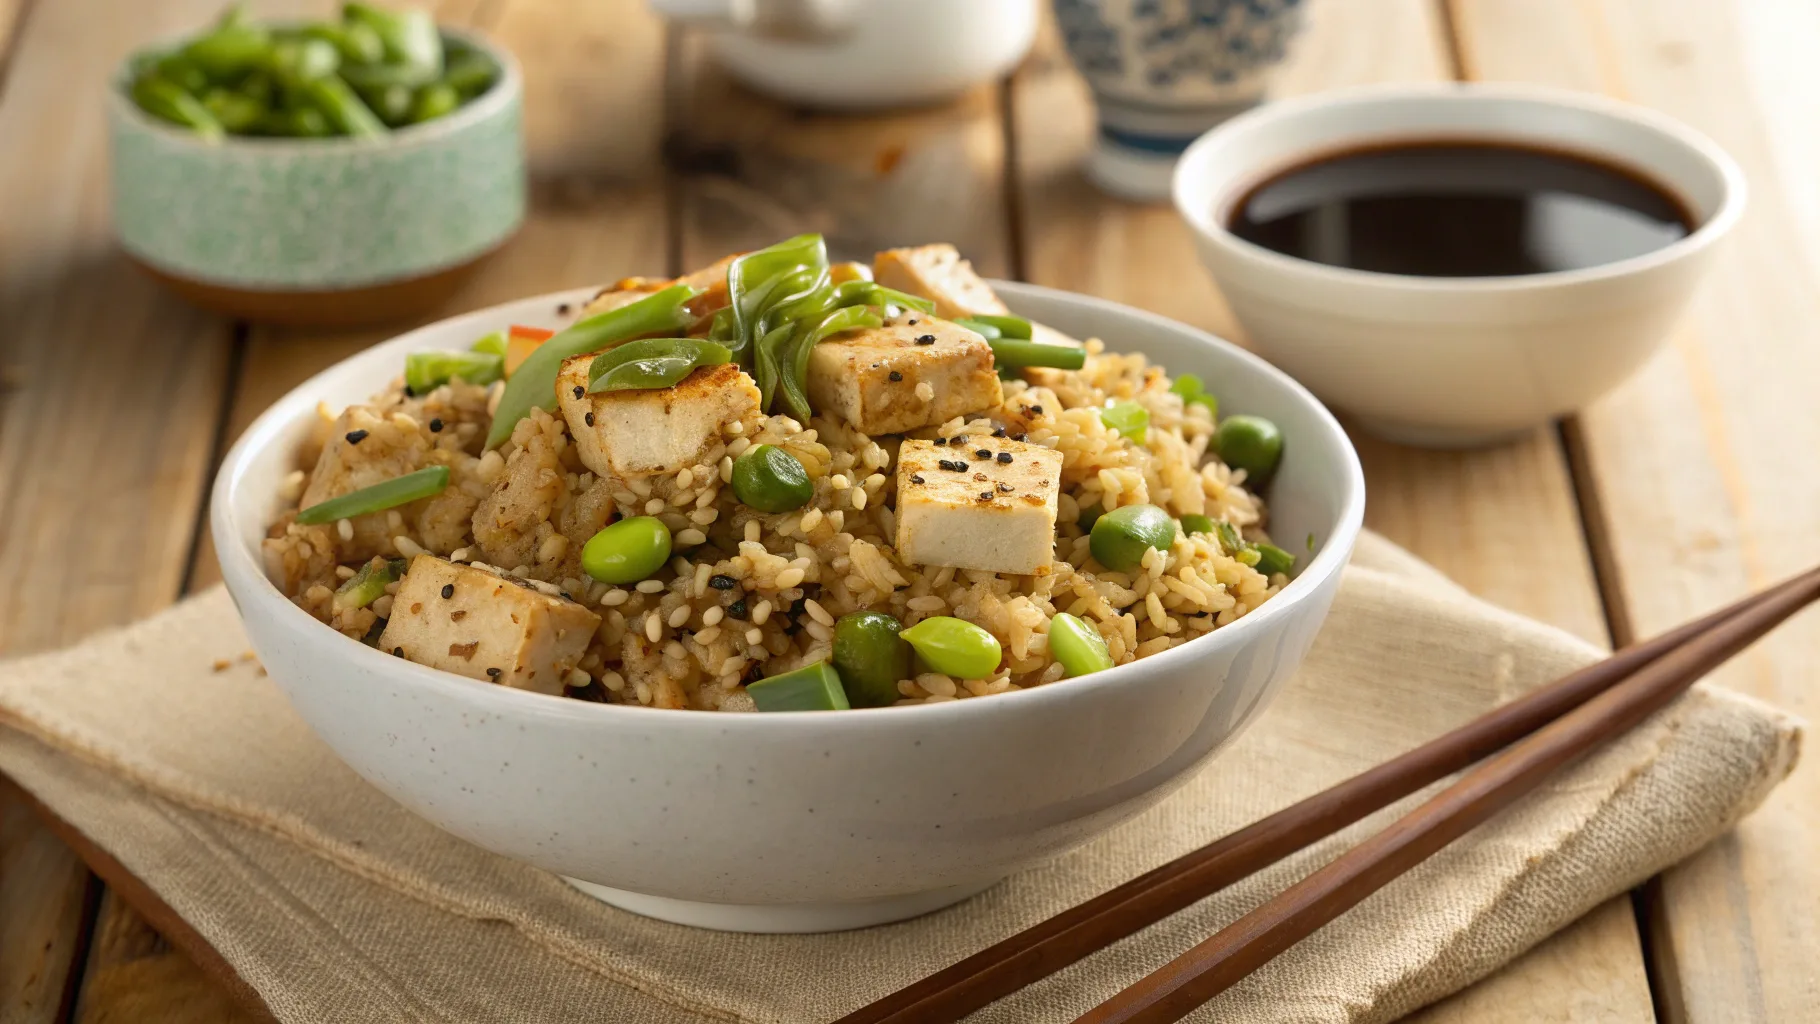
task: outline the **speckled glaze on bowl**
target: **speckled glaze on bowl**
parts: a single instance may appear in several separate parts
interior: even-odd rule
[[[1036,861],[1067,849],[1151,806],[1212,757],[1258,714],[1301,661],[1327,614],[1362,521],[1365,485],[1356,455],[1334,418],[1304,388],[1254,356],[1184,325],[1112,303],[1026,285],[996,284],[1011,309],[1080,336],[1096,336],[1207,380],[1226,410],[1268,415],[1282,427],[1288,445],[1270,492],[1275,535],[1318,548],[1296,579],[1259,610],[1227,627],[1131,665],[1023,691],[959,702],[830,713],[727,714],[594,704],[489,685],[392,658],[328,629],[285,599],[260,571],[259,543],[317,403],[360,402],[395,374],[410,351],[457,346],[512,323],[555,326],[557,303],[586,301],[591,289],[521,301],[431,325],[360,353],[299,386],[260,417],[236,443],[215,480],[211,524],[224,575],[264,666],[315,731],[357,772],[416,813],[481,847],[560,874],[611,904],[678,923],[753,932],[828,931],[900,920],[957,901]]]
[[[232,305],[234,293],[299,296],[303,319],[335,319],[336,310],[309,308],[342,294],[429,280],[474,263],[503,244],[523,221],[526,205],[521,74],[510,53],[478,37],[445,28],[444,33],[486,52],[502,70],[492,89],[449,116],[373,139],[279,139],[234,137],[212,144],[142,112],[124,92],[127,70],[109,100],[113,208],[117,237],[128,254],[166,280],[198,286],[185,291],[206,304]],[[287,320],[278,303],[268,298],[265,307]],[[258,305],[233,311],[258,315]]]

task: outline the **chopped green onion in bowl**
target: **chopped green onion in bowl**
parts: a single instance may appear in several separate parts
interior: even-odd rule
[[[430,351],[410,353],[406,358],[405,384],[413,395],[423,395],[457,377],[471,384],[482,386],[490,385],[504,376],[504,355],[481,351]]]
[[[450,483],[450,470],[445,466],[435,466],[423,469],[348,493],[305,508],[298,512],[295,522],[305,525],[316,525],[386,510],[441,493]]]
[[[387,586],[399,580],[405,573],[408,563],[403,559],[374,558],[365,564],[336,590],[331,602],[337,612],[366,607],[385,593]]]
[[[748,685],[747,690],[759,712],[850,710],[850,705],[837,672],[828,661],[824,660],[804,667],[756,681]]]

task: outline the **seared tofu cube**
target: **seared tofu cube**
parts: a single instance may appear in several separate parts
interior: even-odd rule
[[[907,439],[901,446],[896,480],[897,550],[900,558],[911,564],[955,567],[1018,575],[1047,575],[1053,558],[1057,504],[1063,460],[1061,453],[1046,447],[983,434],[944,438],[945,444]]]
[[[880,328],[849,331],[822,342],[811,351],[807,385],[811,404],[822,413],[839,415],[859,431],[871,435],[901,433],[995,406],[1003,399],[989,345],[977,333],[938,318],[912,314]]]
[[[452,563],[429,554],[419,554],[413,560],[393,599],[392,614],[377,644],[381,650],[438,669],[507,686],[561,696],[567,677],[580,661],[601,620],[599,616],[575,601],[542,592],[523,583],[471,566]]]
[[[588,371],[594,356],[584,355],[565,360],[556,385],[559,406],[583,463],[597,474],[625,480],[674,471],[693,464],[729,422],[754,420],[758,415],[759,390],[753,380],[732,363],[701,367],[670,388],[587,393]]]
[[[401,429],[369,406],[360,405],[348,407],[333,422],[300,498],[300,510],[424,468],[431,446],[422,434]],[[338,561],[358,561],[389,551],[390,537],[397,532],[389,528],[385,514],[367,514],[350,519],[351,535],[345,538],[332,529]],[[419,503],[396,511],[414,519]]]
[[[935,301],[937,315],[952,319],[975,315],[1002,315],[1008,312],[1007,308],[986,283],[951,244],[936,244],[916,247],[891,249],[876,254],[873,266],[875,280],[880,284]]]

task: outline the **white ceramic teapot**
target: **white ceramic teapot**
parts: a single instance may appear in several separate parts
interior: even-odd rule
[[[714,55],[731,74],[755,89],[806,105],[846,109],[864,109],[940,102],[1009,72],[1029,50],[1038,24],[1038,0],[650,0],[658,12],[681,23],[709,29]]]

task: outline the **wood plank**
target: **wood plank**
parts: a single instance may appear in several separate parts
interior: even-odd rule
[[[1485,452],[1439,453],[1400,448],[1354,433],[1368,477],[1368,524],[1426,559],[1477,594],[1601,643],[1606,631],[1564,457],[1554,430],[1539,429],[1516,444]],[[1078,169],[1094,132],[1089,99],[1051,33],[1015,80],[1012,102],[1029,279],[1147,307],[1242,342],[1242,334],[1194,255],[1191,238],[1170,207],[1108,200],[1083,179]],[[1423,1022],[1569,1020],[1649,1021],[1653,1017],[1634,919],[1621,897],[1485,981],[1420,1015]],[[1377,0],[1311,8],[1309,28],[1272,84],[1275,95],[1291,95],[1368,82],[1445,79],[1452,67],[1438,9],[1424,0]]]
[[[522,235],[480,272],[447,308],[421,318],[422,323],[494,302],[665,269],[666,211],[661,168],[664,30],[640,0],[600,0],[580,8],[560,0],[450,0],[437,6],[441,21],[478,27],[525,59],[526,132],[533,187],[533,205]],[[180,950],[164,941],[142,915],[111,891],[102,905],[78,1011],[80,1023],[182,1021],[186,1024],[242,1024],[253,1019]],[[414,325],[345,332],[251,330],[222,440],[228,445],[268,405],[304,379],[366,346]],[[220,578],[213,551],[205,535],[191,567],[191,589],[210,586]]]
[[[115,65],[135,44],[211,17],[214,0],[192,0],[150,5],[94,0],[37,4],[17,30],[0,105],[0,262],[0,364],[6,376],[0,421],[0,570],[29,584],[0,594],[0,648],[14,654],[57,646],[96,629],[137,618],[173,600],[182,580],[224,387],[230,336],[227,324],[183,308],[129,268],[115,253],[107,218],[103,97]],[[67,984],[84,935],[87,874],[69,853],[9,804],[5,876],[10,934],[0,956],[0,1020],[52,1020]]]
[[[1810,3],[1716,4],[1699,0],[1460,0],[1455,11],[1470,70],[1483,77],[1537,81],[1625,98],[1667,111],[1709,134],[1736,157],[1750,179],[1752,208],[1664,354],[1581,417],[1591,486],[1607,514],[1601,529],[1616,576],[1612,583],[1624,635],[1648,635],[1820,560],[1813,515],[1820,506],[1820,470],[1808,455],[1820,441],[1811,388],[1820,375],[1820,220],[1812,183],[1820,172],[1811,126],[1820,106],[1820,70],[1809,53],[1820,15]],[[1811,1021],[1820,996],[1813,958],[1820,934],[1820,767],[1811,759],[1731,836],[1661,878],[1652,925],[1670,1019],[1692,1022]],[[1786,627],[1714,677],[1808,718],[1820,711],[1820,695],[1807,678],[1820,652],[1820,628],[1808,619]]]

